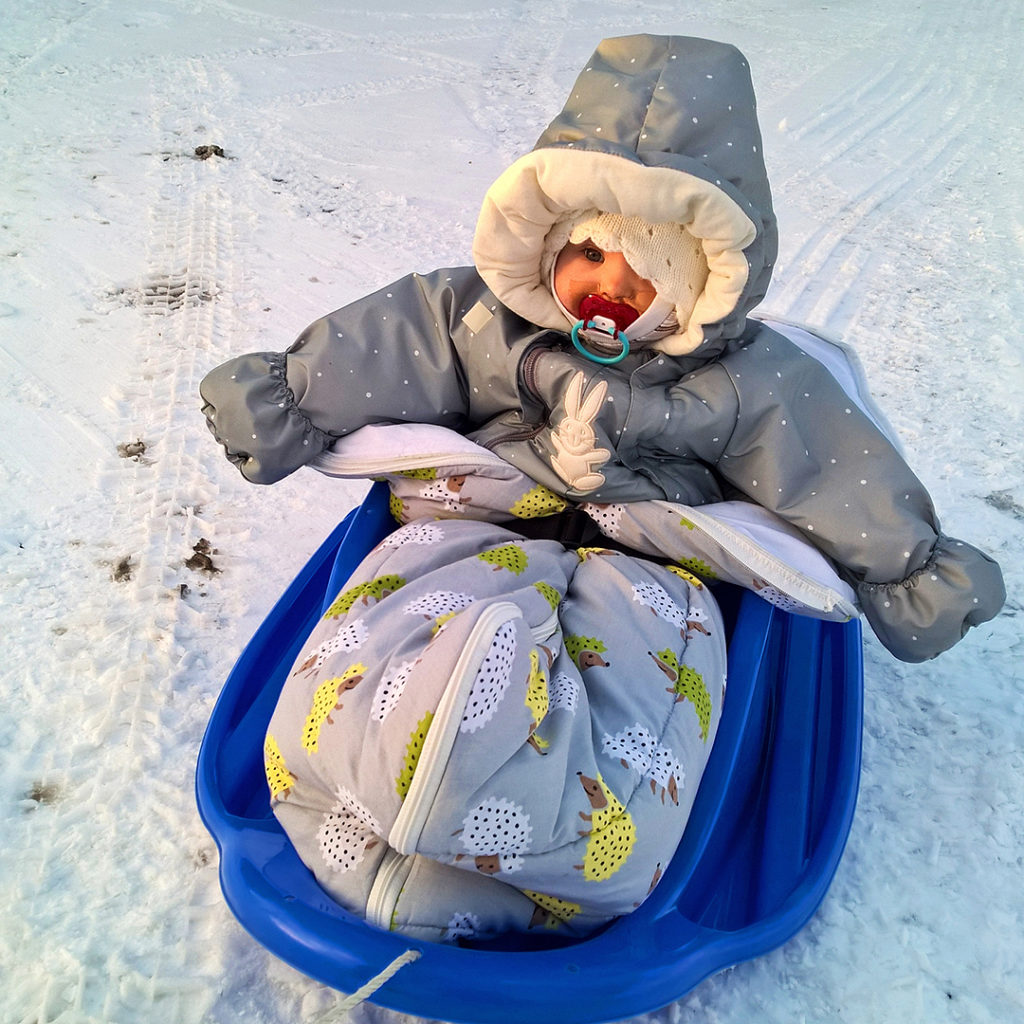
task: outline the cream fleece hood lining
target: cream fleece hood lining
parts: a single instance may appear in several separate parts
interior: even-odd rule
[[[565,319],[541,274],[541,258],[546,237],[554,224],[569,212],[591,208],[641,218],[651,223],[680,223],[701,242],[710,272],[685,330],[658,341],[653,347],[673,356],[693,352],[704,340],[703,325],[717,322],[734,312],[748,279],[749,265],[743,251],[756,238],[756,225],[719,186],[675,168],[653,167],[614,154],[564,147],[536,149],[513,163],[486,192],[475,235],[473,255],[478,272],[499,300],[519,315],[540,326],[564,331]]]

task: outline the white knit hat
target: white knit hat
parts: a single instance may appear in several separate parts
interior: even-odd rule
[[[552,282],[556,258],[567,243],[578,244],[589,239],[596,246],[607,252],[621,252],[633,271],[654,285],[657,294],[675,313],[649,328],[646,323],[635,340],[655,338],[686,329],[695,304],[704,289],[709,270],[700,240],[678,223],[651,224],[639,217],[629,217],[591,209],[570,212],[556,221],[546,236],[540,262],[540,280]],[[556,300],[570,321],[575,321],[555,295]]]

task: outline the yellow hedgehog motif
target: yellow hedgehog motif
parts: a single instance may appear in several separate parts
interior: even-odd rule
[[[433,711],[427,711],[424,716],[417,724],[410,736],[402,769],[395,781],[397,794],[404,800],[408,793],[423,746],[434,715]]]
[[[581,905],[555,896],[524,889],[523,893],[535,904],[535,910],[528,927],[542,926],[547,929],[556,929],[576,916],[581,910]]]
[[[356,584],[339,595],[323,615],[324,619],[341,617],[347,614],[358,600],[362,599],[363,605],[368,605],[371,599],[375,601],[380,601],[406,584],[406,579],[394,574],[390,574],[378,577],[372,580]]]
[[[554,612],[557,610],[562,599],[561,593],[553,586],[543,581],[540,581],[533,584],[534,588],[542,595],[549,604]]]
[[[579,812],[580,818],[591,823],[590,831],[580,831],[578,835],[588,837],[583,864],[575,865],[577,870],[582,870],[584,879],[598,881],[606,879],[619,870],[629,857],[636,840],[636,829],[631,817],[622,804],[606,785],[600,774],[595,778],[588,777],[579,772],[579,778],[592,807],[592,813]]]
[[[688,570],[705,581],[714,581],[718,578],[717,574],[711,566],[699,558],[692,557],[690,558],[681,558],[675,560],[678,566]]]
[[[453,619],[459,614],[459,610],[453,610],[441,615],[434,620],[431,631],[431,636],[435,638],[445,624]]]
[[[389,511],[392,517],[398,522],[403,524],[406,522],[404,501],[392,492],[389,498]]]
[[[476,556],[481,560],[493,566],[494,571],[499,571],[503,568],[508,570],[515,575],[520,575],[526,569],[528,562],[527,556],[521,547],[515,544],[506,544],[480,553]]]
[[[302,746],[311,754],[317,752],[320,733],[324,723],[333,724],[331,712],[342,708],[340,697],[342,693],[352,689],[362,680],[364,674],[367,670],[365,665],[358,663],[351,666],[340,676],[326,680],[319,685],[314,694],[312,706],[303,731]]]
[[[265,772],[272,799],[285,799],[289,794],[296,780],[294,775],[287,768],[284,758],[274,737],[268,733],[265,740],[264,753]]]
[[[665,566],[668,570],[694,587],[699,590],[704,588],[704,582],[698,577],[680,566],[669,564]]]
[[[676,704],[689,699],[692,703],[697,715],[703,742],[707,741],[712,711],[711,697],[702,675],[696,669],[681,663],[671,649],[666,649],[657,653],[647,652],[655,663],[673,684],[667,691],[675,696]]]
[[[509,511],[514,516],[521,519],[537,518],[552,515],[563,511],[567,506],[567,502],[545,486],[538,484],[519,498]]]
[[[607,651],[606,645],[598,638],[572,634],[564,637],[564,646],[567,653],[581,671],[597,666],[604,667],[609,667],[610,663],[600,656]]]
[[[585,546],[576,548],[576,554],[580,561],[584,562],[593,557],[600,556],[608,556],[616,554],[613,550],[600,546]]]
[[[537,736],[535,731],[547,714],[549,706],[549,693],[546,673],[540,666],[539,654],[535,648],[529,651],[530,671],[527,680],[527,688],[524,702],[532,717],[528,742],[538,753],[545,754],[549,743]]]

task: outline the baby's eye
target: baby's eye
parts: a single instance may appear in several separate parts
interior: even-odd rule
[[[595,263],[601,263],[603,260],[603,252],[596,247],[587,245],[583,248],[582,252],[586,260]]]

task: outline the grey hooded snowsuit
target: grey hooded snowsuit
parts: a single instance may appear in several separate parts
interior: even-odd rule
[[[913,662],[933,657],[998,612],[1006,595],[998,565],[970,545],[942,536],[929,495],[891,444],[813,357],[748,315],[766,293],[776,253],[776,230],[748,66],[736,48],[700,39],[641,35],[604,41],[579,77],[563,110],[528,153],[501,176],[485,197],[474,244],[474,266],[414,274],[313,323],[286,352],[239,356],[211,372],[200,387],[211,429],[247,480],[272,483],[305,464],[337,439],[371,422],[423,422],[456,428],[566,498],[604,503],[664,499],[696,505],[739,494],[772,510],[804,533],[856,588],[862,608],[879,638],[899,658]],[[570,212],[592,208],[686,226],[702,243],[710,273],[688,325],[614,367],[596,365],[571,349],[565,320],[539,270],[544,241],[553,225]]]

